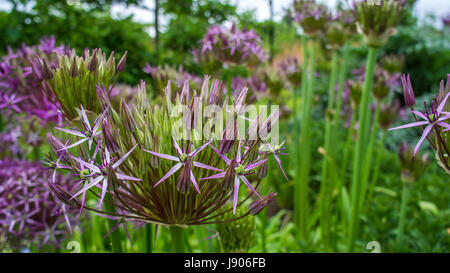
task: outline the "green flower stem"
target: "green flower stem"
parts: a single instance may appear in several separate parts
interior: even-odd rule
[[[357,114],[355,108],[352,114],[352,118],[351,121],[350,126],[348,129],[348,133],[345,146],[344,153],[343,162],[341,168],[341,178],[345,178],[347,174],[347,167],[350,154],[350,149],[353,137]],[[343,180],[345,179],[340,179]]]
[[[308,235],[308,228],[307,224],[308,218],[308,187],[309,189],[308,183],[311,165],[311,154],[312,150],[311,143],[311,120],[313,96],[314,78],[316,55],[316,45],[314,40],[310,52],[310,58],[309,77],[305,96],[306,98],[305,103],[302,107],[302,115],[300,137],[300,150],[302,151],[302,155],[300,159],[299,178],[299,185],[298,200],[295,202],[300,202],[297,216],[299,219],[300,235],[307,241],[309,240]]]
[[[115,253],[123,253],[123,249],[122,247],[119,229],[115,229],[109,236],[111,240],[112,246],[112,252]],[[116,211],[115,206],[111,203],[113,203],[112,196],[108,193],[105,198],[107,202],[103,203],[105,207],[105,211],[109,213],[115,213]],[[109,230],[113,229],[116,224],[116,222],[112,219],[107,219],[108,225]]]
[[[2,132],[4,127],[4,121],[3,114],[0,114],[0,132]]]
[[[184,229],[178,226],[170,226],[169,228],[171,236],[172,246],[172,251],[175,253],[183,253],[185,252],[185,248],[184,243],[185,245],[184,234]]]
[[[228,101],[230,105],[232,102],[232,86],[233,74],[231,70],[229,70],[228,69],[226,78],[227,80],[227,89]]]
[[[153,251],[153,238],[154,234],[153,229],[153,224],[148,223],[148,224],[145,225],[145,239],[146,253],[152,253]]]
[[[371,182],[368,189],[367,202],[369,204],[370,204],[374,190],[376,184],[378,180],[380,166],[381,164],[381,156],[384,149],[384,144],[385,140],[386,132],[385,130],[382,130],[381,138],[379,142],[379,146],[377,150],[375,164],[374,168]]]
[[[32,150],[33,160],[35,161],[39,161],[41,158],[41,150],[39,145],[37,145],[32,148]]]
[[[301,217],[301,211],[305,211],[305,203],[307,207],[307,195],[303,194],[300,183],[300,168],[298,167],[300,162],[300,124],[296,124],[295,128],[297,128],[297,134],[294,139],[295,145],[294,145],[296,158],[294,162],[296,163],[295,168],[294,198],[294,221],[299,229],[303,229],[306,227],[300,227]],[[308,70],[307,58],[308,60],[308,42],[306,36],[302,36],[303,57],[302,64],[302,68],[303,76],[302,74],[301,93],[301,109],[300,116],[297,115],[296,120],[297,123],[300,123],[300,121],[304,112],[307,91],[308,73],[307,68]],[[299,232],[298,235],[304,234]]]
[[[403,240],[405,223],[407,207],[407,205],[409,197],[409,186],[404,184],[403,186],[401,203],[399,221],[398,227],[397,242],[400,246],[401,245],[403,244]]]
[[[369,125],[367,121],[370,114],[369,104],[371,100],[371,92],[374,72],[378,50],[377,48],[369,47],[369,51],[367,61],[365,80],[359,114],[359,125],[353,160],[353,166],[351,190],[351,214],[348,238],[348,252],[353,252],[355,242],[359,229],[360,205],[360,200],[361,196],[360,194],[362,187],[362,168],[363,166],[366,142],[366,137],[368,134]]]
[[[377,136],[378,130],[378,124],[380,112],[380,107],[381,103],[377,102],[376,106],[375,115],[373,121],[372,131],[371,134],[367,150],[365,156],[364,164],[362,174],[362,185],[360,195],[361,195],[360,202],[360,207],[363,207],[363,202],[365,199],[366,191],[367,187],[367,183],[369,179],[369,176],[372,164],[372,160],[373,152]]]
[[[262,251],[263,253],[267,253],[267,239],[266,241],[267,234],[266,230],[268,225],[267,208],[262,210],[259,214],[261,219],[262,224],[260,229],[262,241]],[[268,183],[263,183],[262,186],[262,193],[261,191],[262,196],[266,195],[268,191]],[[269,170],[274,168],[274,167],[271,160],[269,160],[268,165]],[[270,177],[269,181],[273,181],[277,178],[272,177],[272,171],[269,175]]]
[[[344,47],[343,60],[340,67],[338,91],[336,99],[336,109],[334,117],[333,124],[334,128],[336,128],[337,127],[340,120],[340,114],[342,106],[342,95],[346,78],[347,74],[348,62],[350,51],[350,45],[347,43]]]
[[[329,192],[331,188],[330,185],[332,182],[329,178],[331,177],[328,170],[329,168],[329,160],[326,158],[331,156],[330,148],[331,146],[331,133],[332,121],[328,116],[333,110],[335,91],[336,78],[338,63],[338,56],[337,52],[333,52],[332,59],[330,81],[328,99],[328,106],[325,115],[326,124],[325,125],[325,132],[324,155],[322,163],[321,195],[320,203],[321,215],[321,234],[323,243],[326,249],[329,247],[330,239],[330,234],[329,215],[327,211],[328,207],[328,203],[331,203]]]
[[[299,94],[301,91],[301,87],[299,86],[293,88],[293,104],[292,111],[293,109],[292,120],[293,126],[292,141],[291,143],[293,151],[293,160],[289,160],[290,168],[290,169],[296,171],[298,166],[299,158],[300,154],[298,150],[299,142],[299,132],[300,130],[298,112],[298,98]]]

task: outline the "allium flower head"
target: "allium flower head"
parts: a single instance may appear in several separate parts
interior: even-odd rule
[[[43,77],[45,81],[43,87],[43,89],[46,93],[55,97],[59,105],[60,110],[66,119],[70,121],[78,117],[77,110],[81,104],[87,110],[97,114],[102,113],[102,107],[97,97],[97,90],[98,86],[103,86],[107,91],[114,84],[117,77],[114,53],[113,51],[108,58],[100,49],[95,49],[91,52],[86,48],[83,57],[76,56],[75,51],[71,51],[69,55],[58,55],[57,68],[48,68],[45,64],[45,62],[39,61],[37,66],[43,71],[48,70],[50,77]],[[124,59],[122,59],[122,66],[124,66]]]
[[[230,30],[218,25],[215,25],[209,28],[208,31],[202,40],[201,49],[197,55],[212,55],[216,59],[228,65],[237,65],[244,64],[250,66],[255,66],[266,61],[267,59],[267,54],[263,49],[261,40],[254,30],[238,29],[234,23]]]
[[[332,18],[326,5],[317,3],[315,0],[295,0],[293,4],[294,6],[294,18],[297,23],[299,23],[305,32],[310,35],[315,35],[324,34],[328,25],[328,21]]]
[[[206,76],[199,90],[192,89],[187,80],[179,90],[169,82],[163,92],[163,98],[155,103],[147,98],[145,83],[141,81],[135,103],[129,104],[122,99],[120,109],[110,105],[105,112],[101,127],[101,133],[96,138],[96,148],[91,150],[86,141],[77,145],[77,149],[68,149],[62,150],[71,156],[68,162],[63,165],[70,167],[69,173],[79,178],[75,190],[69,191],[57,190],[63,199],[80,200],[84,209],[90,210],[126,221],[140,221],[182,226],[215,223],[218,216],[217,211],[229,202],[232,208],[227,210],[234,212],[253,196],[260,197],[257,191],[261,179],[251,176],[272,154],[268,153],[261,156],[258,152],[259,146],[264,145],[261,138],[266,138],[278,120],[277,112],[272,112],[267,119],[244,119],[246,88],[234,99],[235,112],[231,112],[226,103],[221,82],[211,81]],[[237,119],[234,123],[239,127],[242,122],[250,123],[251,127],[261,129],[261,136],[250,140],[248,132],[242,139],[229,140],[226,151],[219,148],[224,141],[223,132],[203,121],[204,113],[203,109],[215,110],[214,121],[226,122],[225,117],[229,114]],[[117,209],[116,214],[107,213],[98,208],[93,208],[83,203],[88,193],[104,202],[113,202]],[[250,191],[240,190],[242,199],[239,195],[239,189],[242,185]],[[265,202],[261,202],[261,208],[265,206]],[[103,163],[97,163],[99,157]]]
[[[277,69],[284,79],[286,79],[292,86],[293,87],[297,87],[300,85],[302,78],[302,73],[301,66],[299,61],[296,57],[292,56],[293,57],[288,57],[277,62],[276,65]]]
[[[56,61],[57,55],[64,55],[68,49],[63,45],[55,46],[55,37],[48,37],[41,40],[40,46],[27,46],[24,44],[15,52],[9,47],[8,55],[4,56],[0,62],[0,108],[4,108],[7,113],[14,112],[26,113],[28,117],[37,117],[41,123],[52,122],[59,124],[61,121],[61,115],[58,111],[57,104],[53,95],[44,93],[41,89],[43,79],[50,77],[49,73],[51,69],[56,68],[57,64]]]
[[[357,23],[358,32],[363,35],[367,45],[370,47],[374,47],[378,48],[384,46],[389,38],[391,36],[396,33],[396,27],[401,18],[401,13],[406,1],[402,0],[354,0],[353,5],[353,13],[356,19]]]
[[[188,71],[184,70],[183,66],[178,67],[178,69],[171,67],[167,65],[164,67],[159,66],[155,67],[147,63],[142,70],[151,76],[151,83],[154,88],[161,91],[166,87],[170,80],[173,89],[181,88],[186,81],[188,81],[190,85],[190,88],[196,89],[200,89],[202,84],[202,78],[194,74],[189,73]]]
[[[6,234],[10,249],[17,250],[31,243],[38,243],[39,246],[50,244],[57,246],[61,243],[68,231],[63,223],[67,222],[70,226],[76,222],[69,216],[66,206],[54,198],[49,188],[50,174],[37,163],[16,160],[2,159],[0,162],[0,233]],[[61,188],[68,190],[69,181],[68,177],[58,175],[56,179]]]
[[[425,170],[429,162],[428,154],[427,153],[420,157],[415,156],[412,148],[404,141],[400,146],[399,144],[398,152],[398,156],[400,160],[401,165],[402,177],[402,181],[407,184],[409,184],[418,180]]]

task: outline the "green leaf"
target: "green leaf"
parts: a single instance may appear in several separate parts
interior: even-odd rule
[[[437,206],[433,203],[428,201],[419,201],[418,204],[422,211],[428,211],[437,216],[439,214],[439,210]]]

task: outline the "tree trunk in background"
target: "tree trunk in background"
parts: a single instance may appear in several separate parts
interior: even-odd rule
[[[270,52],[270,62],[272,63],[274,55],[274,37],[275,39],[274,19],[273,0],[269,0],[270,18],[269,38]]]
[[[155,20],[154,24],[155,30],[155,36],[154,40],[155,46],[155,51],[156,61],[159,61],[159,0],[155,0],[154,16]]]

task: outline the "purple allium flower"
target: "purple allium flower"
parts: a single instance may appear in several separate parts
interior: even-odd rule
[[[5,233],[10,245],[9,247],[16,250],[31,243],[38,243],[40,246],[48,244],[59,245],[65,237],[68,232],[64,229],[64,221],[68,222],[70,231],[71,224],[75,223],[74,219],[69,219],[65,205],[60,203],[51,196],[51,192],[49,188],[50,174],[37,163],[17,160],[3,159],[0,162],[0,233]],[[58,174],[57,179],[59,185],[67,190],[69,178]]]
[[[189,181],[193,184],[198,193],[200,193],[200,190],[198,186],[195,178],[191,168],[194,166],[200,168],[217,171],[224,171],[222,170],[202,163],[192,160],[196,155],[210,144],[213,141],[211,140],[207,142],[198,148],[191,151],[190,143],[185,152],[173,137],[173,144],[177,154],[177,156],[168,155],[155,152],[143,149],[145,151],[157,157],[178,162],[153,186],[155,187],[167,179],[181,168],[182,168],[181,173],[178,178],[177,188],[180,192],[185,193],[189,187]]]
[[[311,35],[317,35],[326,31],[326,26],[328,25],[328,21],[332,19],[328,9],[326,5],[317,3],[315,0],[296,0],[293,2],[294,10],[294,18],[296,22],[300,24],[305,32]]]
[[[80,172],[80,178],[85,178],[86,185],[71,198],[74,198],[83,193],[83,194],[93,186],[97,186],[102,182],[102,190],[100,200],[100,204],[102,203],[108,188],[108,180],[109,176],[114,175],[120,180],[135,181],[141,181],[141,179],[127,175],[117,171],[118,167],[122,164],[138,145],[137,143],[133,148],[118,160],[112,159],[110,154],[106,148],[102,156],[102,164],[97,165],[92,162],[87,162],[80,159],[72,156],[81,166],[87,168]]]
[[[227,64],[233,65],[234,64],[245,64],[253,66],[266,61],[267,59],[267,54],[262,47],[262,41],[255,31],[251,30],[240,29],[236,27],[234,22],[230,30],[218,25],[211,26],[202,40],[201,51],[198,55],[212,55],[215,59]]]
[[[416,122],[412,123],[389,129],[390,130],[394,130],[422,126],[426,125],[422,135],[414,150],[414,155],[416,155],[419,148],[423,142],[428,136],[434,128],[438,127],[442,127],[445,129],[444,131],[450,130],[450,124],[447,123],[446,120],[450,119],[450,113],[442,111],[450,95],[449,92],[444,99],[438,106],[435,101],[433,101],[430,109],[427,106],[425,102],[425,112],[421,112],[413,110],[412,109],[412,113],[421,118],[425,121]]]
[[[81,110],[80,111],[82,117],[81,122],[85,130],[76,129],[78,128],[70,129],[55,127],[59,130],[75,136],[81,137],[82,139],[68,146],[63,148],[62,150],[66,150],[79,145],[87,141],[89,146],[89,150],[91,150],[92,144],[97,136],[101,134],[101,125],[103,121],[105,115],[109,108],[108,106],[103,113],[96,119],[92,126],[91,126],[86,114],[86,112],[82,105],[80,105]]]
[[[16,100],[21,98],[21,100],[15,102],[16,107],[30,116],[35,116],[39,118],[42,123],[51,122],[59,123],[63,120],[58,110],[58,106],[53,95],[45,93],[42,89],[42,81],[44,77],[48,77],[48,70],[57,67],[56,58],[57,54],[65,54],[66,49],[65,46],[55,47],[55,41],[54,37],[49,37],[41,40],[40,46],[28,46],[24,45],[15,52],[10,48],[8,48],[8,55],[4,56],[0,62],[0,92],[3,96],[15,97]],[[45,69],[42,69],[43,66],[38,61],[39,58],[45,60]]]
[[[161,100],[150,100],[143,84],[138,87],[135,103],[128,103],[123,99],[118,107],[112,104],[103,106],[109,108],[103,119],[101,132],[95,140],[96,148],[91,151],[86,143],[77,146],[77,149],[63,149],[71,144],[51,138],[52,148],[58,159],[56,161],[49,159],[49,166],[55,169],[62,169],[79,179],[74,190],[68,191],[52,185],[54,192],[66,205],[93,211],[117,221],[119,225],[125,221],[139,221],[170,225],[193,225],[217,223],[219,215],[218,211],[228,203],[232,203],[233,207],[223,212],[233,211],[242,206],[252,195],[261,196],[256,191],[262,179],[255,175],[273,153],[268,151],[262,155],[259,151],[260,146],[264,146],[263,139],[270,139],[269,134],[279,120],[279,111],[272,111],[269,117],[263,120],[263,110],[255,121],[245,118],[247,88],[243,89],[237,96],[232,98],[234,108],[233,115],[227,115],[228,108],[221,81],[211,81],[207,75],[202,82],[200,90],[191,88],[191,82],[186,80],[180,88],[168,81]],[[250,123],[249,131],[243,130],[242,138],[230,139],[226,149],[220,151],[215,147],[220,147],[224,140],[223,131],[210,123],[198,122],[199,118],[207,113],[199,112],[207,108],[214,109],[213,120],[222,124],[233,124],[235,129],[239,129],[241,119]],[[97,200],[114,204],[117,210],[113,213],[102,208],[93,208],[85,202],[88,193]],[[238,192],[242,183],[252,190],[246,193],[246,197],[240,200]],[[71,126],[84,119],[81,111],[76,118],[69,121]],[[183,115],[179,119],[172,114],[181,106]],[[251,138],[250,127],[260,134]],[[101,99],[105,90],[96,93],[97,99]],[[234,216],[229,222],[244,216]],[[176,129],[184,130],[180,136]],[[232,145],[235,141],[239,141],[239,145]],[[276,155],[280,149],[274,149]],[[191,184],[195,190],[189,190]],[[232,116],[230,120],[225,116]]]
[[[260,165],[264,163],[268,159],[258,159],[250,163],[245,164],[245,158],[242,156],[241,151],[242,142],[240,140],[239,142],[237,153],[235,157],[231,160],[213,146],[211,146],[214,150],[224,161],[228,166],[227,170],[212,176],[202,178],[201,180],[213,179],[224,178],[228,185],[231,185],[233,182],[230,180],[234,180],[234,185],[233,208],[233,212],[235,214],[238,200],[238,193],[240,185],[241,180],[256,196],[261,197],[251,185],[246,176],[252,174],[250,171],[256,168]]]
[[[12,109],[18,113],[21,113],[22,111],[18,106],[17,104],[22,101],[26,99],[26,97],[17,97],[17,95],[15,94],[9,95],[5,94],[2,96],[0,96],[1,98],[0,105],[0,109],[3,109],[6,113],[6,114],[8,117]]]

